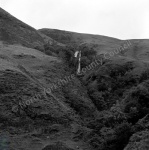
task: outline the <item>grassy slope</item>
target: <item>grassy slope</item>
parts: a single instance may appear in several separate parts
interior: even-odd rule
[[[62,131],[61,127],[66,124],[71,124],[71,121],[75,122],[75,120],[80,124],[81,122],[79,114],[84,118],[81,119],[87,118],[92,116],[96,110],[95,106],[93,104],[86,94],[85,89],[77,78],[71,81],[63,87],[68,93],[73,98],[75,95],[75,99],[67,99],[61,88],[59,88],[53,92],[56,99],[49,95],[44,93],[43,87],[49,87],[58,80],[71,75],[69,72],[65,71],[64,65],[62,64],[61,60],[55,57],[45,55],[45,54],[37,50],[16,45],[9,45],[0,43],[0,86],[1,84],[0,92],[0,111],[1,127],[2,131],[7,130],[11,135],[14,132],[22,134],[22,140],[20,145],[29,149],[37,149],[36,143],[32,148],[30,144],[24,146],[24,132],[29,132],[36,135],[41,134],[39,130],[43,130],[43,137],[39,137],[42,142],[41,147],[37,148],[42,148],[45,146],[45,142],[44,138],[48,135],[44,132],[45,128],[48,128],[48,132],[60,132]],[[19,106],[18,104],[21,100],[21,102],[25,102],[26,100],[33,99],[35,95],[40,95],[39,99],[33,103],[28,106],[23,108],[19,107],[19,110],[15,111],[11,109],[15,106]],[[64,135],[68,132],[72,133],[70,129],[70,131],[66,131],[66,133],[61,135],[67,138],[71,139],[70,135]],[[59,125],[58,129],[54,127],[50,127],[54,124]],[[74,90],[78,90],[78,93],[70,93]],[[16,142],[12,137],[12,145]],[[20,148],[19,144],[14,146],[17,148]],[[46,141],[46,145],[50,143],[50,141]],[[26,141],[30,140],[29,139],[29,135]],[[18,132],[18,129],[23,130]],[[34,142],[34,135],[32,139]],[[13,131],[10,131],[12,127]],[[19,139],[17,136],[17,142]],[[69,91],[67,90],[72,89]]]
[[[54,40],[50,38],[45,35],[42,34],[37,31],[37,30],[21,21],[16,18],[1,8],[0,9],[0,41],[7,42],[5,43],[12,44],[19,44],[27,47],[36,48],[40,50],[44,50],[44,43],[49,41],[50,42]]]
[[[121,45],[122,41],[117,39],[104,36],[88,34],[84,34],[72,32],[59,30],[49,29],[40,29],[39,31],[44,34],[52,38],[61,43],[66,44],[78,44],[85,43],[89,46],[94,47],[94,48],[99,54],[103,52],[113,50],[117,47]]]
[[[59,30],[53,29],[48,29],[44,28],[39,30],[40,32],[52,38],[61,43],[66,44],[70,44],[70,45],[75,43],[77,44],[86,43],[86,45],[93,47],[97,52],[97,54],[108,52],[112,52],[118,49],[122,46],[122,47],[128,42],[126,41],[104,36],[99,35],[85,34],[78,33],[66,31]],[[149,40],[148,39],[140,40],[129,40],[132,46],[125,50],[125,51],[122,56],[126,57],[126,59],[129,58],[145,61],[148,61],[149,45]]]

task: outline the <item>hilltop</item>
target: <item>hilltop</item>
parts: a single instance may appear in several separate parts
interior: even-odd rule
[[[0,9],[0,41],[2,41],[8,44],[19,44],[25,46],[25,47],[34,48],[38,49],[42,51],[44,50],[44,46],[45,42],[52,42],[53,39],[50,38],[45,35],[42,34],[37,31],[37,30],[23,22],[19,20],[1,8]]]

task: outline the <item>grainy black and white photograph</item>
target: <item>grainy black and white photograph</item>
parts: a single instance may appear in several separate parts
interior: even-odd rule
[[[0,150],[149,150],[149,0],[0,0]]]

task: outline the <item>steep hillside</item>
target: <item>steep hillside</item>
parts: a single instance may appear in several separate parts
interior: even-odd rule
[[[6,134],[6,130],[8,132],[7,136],[11,137],[14,133],[16,134],[20,134],[22,137],[12,137],[9,145],[18,149],[22,146],[29,150],[37,149],[38,142],[34,146],[29,143],[24,145],[25,132],[30,132],[27,136],[26,140],[30,140],[30,134],[33,142],[37,136],[41,135],[40,139],[42,142],[40,149],[49,144],[52,139],[45,144],[44,138],[50,134],[54,135],[59,134],[65,135],[67,139],[70,139],[71,133],[71,124],[74,124],[76,121],[76,126],[83,124],[83,120],[88,119],[92,119],[96,116],[97,112],[96,108],[88,96],[86,89],[81,84],[77,77],[67,70],[65,64],[63,64],[62,60],[52,56],[48,56],[41,52],[37,50],[16,45],[11,45],[0,43],[0,110],[0,129],[1,127],[0,135]],[[20,145],[17,145],[19,138],[21,138]],[[65,134],[59,133],[67,129]],[[57,84],[61,81],[61,85]],[[55,140],[59,141],[57,138]],[[15,146],[11,145],[15,144]]]
[[[12,44],[19,44],[27,47],[36,48],[40,50],[44,50],[44,45],[46,41],[51,42],[54,40],[46,36],[41,34],[42,33],[38,33],[38,31],[32,27],[31,27],[23,22],[14,17],[10,14],[1,8],[0,9],[0,41],[7,42],[5,43]]]
[[[8,149],[13,150],[59,150],[74,150],[78,149],[83,150],[119,150],[148,149],[149,121],[149,61],[149,40],[121,40],[104,36],[78,33],[51,29],[41,29],[38,31],[15,18],[5,11],[0,8],[0,150]],[[77,61],[74,57],[74,52],[79,49],[82,49],[81,72],[80,76],[76,75]]]
[[[148,88],[149,70],[148,72],[149,66],[148,62],[149,58],[148,56],[149,48],[149,40],[145,39],[135,40],[131,40],[123,41],[100,36],[98,36],[100,40],[96,41],[97,47],[92,39],[91,35],[78,35],[83,36],[77,42],[76,38],[78,33],[72,33],[65,31],[42,29],[41,32],[58,40],[59,35],[64,41],[60,40],[67,45],[77,44],[78,45],[82,43],[86,42],[83,47],[79,47],[82,51],[82,70],[83,74],[81,78],[82,83],[87,89],[88,94],[90,98],[98,110],[98,117],[93,121],[88,121],[87,125],[88,129],[92,129],[88,132],[80,132],[83,134],[82,138],[94,148],[104,150],[114,150],[133,149],[148,149],[147,136],[148,138],[148,117],[147,120],[144,119],[149,113],[149,107],[148,103],[149,93]],[[95,51],[99,54],[104,54],[101,56],[96,56],[92,61],[88,62],[89,58],[84,51],[88,52],[89,50]],[[145,120],[140,123],[139,119],[140,120]],[[99,46],[103,43],[103,47]],[[69,39],[66,38],[68,35]],[[140,136],[138,140],[139,134]]]
[[[64,45],[41,33],[40,33],[33,28],[20,21],[2,9],[0,9],[0,88],[0,149],[8,148],[13,149],[26,149],[30,150],[37,149],[42,149],[53,142],[62,142],[62,145],[69,141],[73,144],[66,143],[66,147],[75,148],[78,143],[73,140],[72,134],[73,128],[79,128],[74,131],[78,131],[85,122],[84,121],[88,119],[92,119],[97,116],[97,110],[88,95],[86,89],[75,75],[70,70],[60,57],[49,56],[37,50],[45,50],[43,47],[47,42],[54,50],[53,43],[60,47]],[[79,145],[85,146],[82,141]],[[39,141],[36,140],[39,135]],[[64,135],[67,140],[63,139]],[[71,127],[75,123],[77,125]],[[27,144],[23,143],[27,141]],[[48,140],[49,135],[50,133],[50,137]]]

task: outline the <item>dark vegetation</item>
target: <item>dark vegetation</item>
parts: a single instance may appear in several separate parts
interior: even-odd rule
[[[62,59],[63,61],[72,72],[75,73],[77,68],[78,63],[78,59],[74,57],[74,55],[75,51],[80,50],[81,50],[82,57],[81,62],[81,66],[82,68],[88,66],[94,59],[97,53],[96,52],[92,47],[88,47],[87,45],[79,46],[75,44],[71,44],[71,45],[68,44],[67,46],[63,46],[63,47],[56,44],[50,45],[52,44],[46,43],[44,46],[45,52],[47,55],[56,56]]]
[[[81,126],[75,134],[74,138],[76,141],[83,140],[88,143],[94,148],[98,150],[123,150],[129,142],[130,138],[135,134],[149,129],[147,124],[149,111],[149,71],[146,66],[142,71],[136,72],[137,68],[141,67],[134,61],[125,61],[118,64],[113,60],[108,60],[101,66],[99,66],[88,73],[81,77],[76,76],[74,80],[60,89],[59,89],[54,92],[59,92],[65,99],[65,103],[71,108],[81,120]],[[1,121],[3,121],[5,126],[20,126],[24,123],[33,122],[32,119],[41,119],[40,125],[46,123],[46,122],[64,124],[72,121],[66,113],[57,117],[57,114],[53,114],[52,106],[48,106],[48,112],[44,114],[40,113],[40,109],[46,109],[46,106],[43,106],[39,103],[36,107],[32,106],[25,106],[23,110],[20,108],[16,114],[10,112],[12,105],[18,105],[18,102],[23,101],[27,98],[33,97],[36,93],[40,93],[42,100],[46,99],[37,85],[32,83],[24,76],[19,73],[7,70],[4,72],[0,72],[0,81],[1,85],[0,90],[0,101],[8,104],[1,111]],[[59,68],[64,68],[62,72],[63,76],[77,73],[76,72],[77,59],[74,58],[74,52],[80,47],[71,46],[62,47],[55,45],[53,46],[49,45],[45,45],[45,50],[46,54],[59,57],[62,60],[63,64],[55,66],[55,70],[53,69],[56,75]],[[82,50],[82,67],[89,65],[96,57],[96,53],[93,49],[85,46],[79,48]],[[57,144],[55,145],[49,145],[43,149],[54,149],[63,148],[68,149],[61,145]],[[15,118],[14,115],[19,117],[21,119],[15,120],[9,118],[11,113],[11,118]],[[97,109],[99,115],[95,115]],[[56,130],[52,130],[51,132],[59,132]],[[47,70],[46,75],[48,79],[48,71]],[[9,113],[4,114],[5,110]]]
[[[88,88],[88,93],[96,106],[101,113],[103,111],[103,115],[93,122],[89,123],[89,127],[92,127],[93,131],[91,132],[96,133],[95,138],[92,137],[91,144],[98,149],[102,149],[109,150],[122,150],[126,146],[129,141],[130,136],[136,132],[138,132],[138,125],[136,129],[137,122],[142,118],[149,114],[149,82],[148,77],[149,73],[148,69],[142,72],[140,76],[133,74],[133,69],[136,67],[132,61],[123,65],[116,65],[107,64],[99,69],[100,70],[90,76],[95,76],[93,80],[86,80],[86,84]],[[103,129],[106,130],[104,136],[101,133]],[[106,76],[101,75],[104,71]],[[106,110],[107,113],[104,112]]]
[[[58,99],[58,101],[52,98],[52,96],[45,94],[40,86],[38,80],[30,72],[25,70],[19,66],[15,67],[20,71],[8,70],[0,70],[0,126],[2,130],[11,127],[15,127],[21,129],[29,130],[28,124],[31,126],[30,132],[36,126],[38,130],[42,126],[43,130],[43,134],[49,134],[56,133],[61,130],[61,125],[70,128],[71,124],[75,124],[76,131],[72,134],[75,141],[80,141],[82,140],[87,143],[96,150],[135,150],[139,149],[148,150],[149,148],[149,90],[149,70],[147,65],[138,60],[138,51],[140,46],[134,44],[133,53],[134,60],[125,58],[124,59],[106,60],[102,66],[97,66],[82,76],[81,77],[75,76],[75,79],[66,84],[60,88],[55,89],[53,92]],[[44,34],[53,39],[52,42],[45,42],[44,40],[38,31],[18,20],[0,8],[0,41],[4,42],[5,46],[11,44],[20,44],[26,47],[34,48],[45,52],[46,55],[55,56],[62,62],[51,62],[49,67],[45,66],[41,66],[43,74],[39,75],[39,78],[42,82],[44,78],[47,84],[57,82],[57,79],[63,79],[71,74],[76,74],[77,60],[74,56],[74,52],[78,50],[82,50],[82,56],[81,67],[83,68],[89,65],[95,60],[97,54],[95,50],[99,45],[93,47],[88,44],[80,45],[82,39],[79,36],[78,41],[74,41],[74,34],[70,32],[55,30],[41,30]],[[51,145],[46,146],[43,150],[55,149],[70,150],[67,146],[62,143],[56,143]],[[26,100],[34,98],[36,94],[40,95],[39,100],[29,105],[20,106],[20,104],[24,104]],[[120,40],[113,40],[112,44],[110,42],[110,37],[107,43],[111,46],[114,42],[120,42]],[[17,59],[22,57],[26,58],[28,56],[18,55],[13,59]],[[12,109],[15,105],[19,108],[15,111]],[[2,55],[1,59],[6,60],[7,57]],[[53,123],[59,126],[57,127],[52,127]],[[70,110],[68,111],[64,110],[64,106]],[[62,43],[63,47],[59,45],[58,42]],[[126,56],[125,51],[121,55]],[[104,44],[99,46],[104,48]]]
[[[81,81],[87,89],[88,95],[100,113],[100,114],[97,118],[87,122],[86,126],[92,131],[84,133],[82,132],[82,136],[77,137],[82,138],[89,143],[96,149],[101,150],[123,150],[128,143],[131,136],[136,133],[142,131],[146,129],[142,122],[142,126],[138,125],[138,121],[144,117],[149,114],[149,79],[148,81],[149,75],[149,71],[146,66],[143,71],[140,71],[134,74],[134,70],[138,67],[135,61],[129,61],[118,64],[113,61],[108,60],[103,66],[101,66],[96,70],[92,70],[91,73],[85,75],[80,79]],[[86,47],[83,49],[82,55],[88,60],[84,59],[82,61],[82,67],[88,65],[93,59],[95,55],[94,51],[90,52]],[[66,51],[67,56],[65,59],[67,63],[71,63],[70,57],[73,53],[73,51]],[[73,67],[70,64],[69,67]]]

